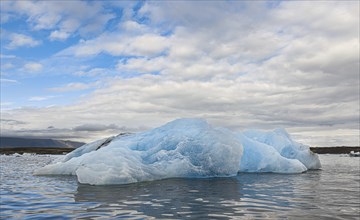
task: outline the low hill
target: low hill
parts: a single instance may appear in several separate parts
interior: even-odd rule
[[[86,143],[72,141],[68,141],[49,139],[28,138],[8,137],[0,137],[0,148],[70,148],[72,149],[77,148],[85,144]]]

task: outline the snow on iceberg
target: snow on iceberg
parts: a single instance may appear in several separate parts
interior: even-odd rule
[[[203,119],[178,119],[157,128],[144,132],[122,136],[118,136],[100,140],[85,145],[69,153],[62,159],[37,170],[34,174],[41,175],[50,175],[55,174],[76,175],[79,182],[93,185],[122,184],[178,177],[216,177],[233,176],[240,172],[266,172],[289,173],[300,173],[310,169],[317,169],[321,167],[317,155],[310,152],[308,147],[292,141],[287,133],[280,133],[276,130],[270,134],[259,131],[249,131],[242,133],[236,133],[223,128],[214,128]]]

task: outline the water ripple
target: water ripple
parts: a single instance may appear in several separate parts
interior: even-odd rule
[[[55,159],[57,156],[27,155],[18,157],[0,155],[1,164],[0,213],[0,219],[44,219],[51,218],[72,219],[76,218],[95,219],[156,219],[160,218],[171,219],[277,219],[281,218],[292,219],[360,219],[360,158],[353,158],[336,155],[321,155],[323,169],[298,175],[264,174],[240,174],[236,177],[230,178],[188,179],[171,179],[133,184],[112,186],[94,186],[78,184],[76,178],[71,176],[33,176],[32,171],[36,168],[44,165]]]

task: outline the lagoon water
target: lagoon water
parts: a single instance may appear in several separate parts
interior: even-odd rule
[[[242,173],[235,177],[227,178],[192,179],[171,179],[123,185],[103,186],[94,186],[79,184],[74,176],[32,176],[33,170],[45,165],[60,156],[50,155],[14,155],[8,156],[0,155],[1,174],[0,197],[0,219],[40,219],[44,218],[61,219],[116,219],[120,218],[131,219],[275,219],[283,218],[290,219],[360,219],[360,158],[343,155],[320,155],[322,170],[309,171],[302,174],[287,175],[281,174],[256,174]]]

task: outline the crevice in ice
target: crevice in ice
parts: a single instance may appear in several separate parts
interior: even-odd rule
[[[100,148],[108,146],[109,144],[115,137],[112,137],[108,138],[100,145],[95,149],[95,151],[100,149]]]

